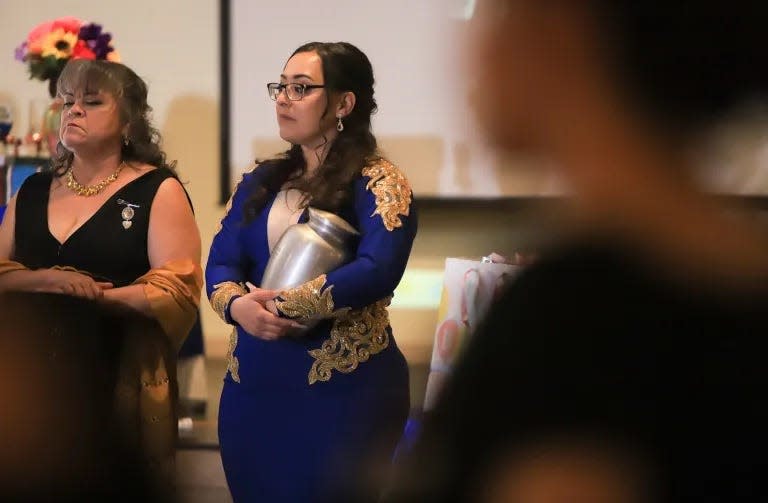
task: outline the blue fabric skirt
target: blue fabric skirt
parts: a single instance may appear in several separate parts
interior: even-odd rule
[[[348,375],[335,372],[330,380],[300,387],[283,385],[279,382],[234,382],[227,374],[220,402],[219,434],[223,464],[234,502],[317,502],[354,500],[359,501],[375,500],[390,467],[391,458],[407,419],[410,404],[407,363],[391,339],[390,346],[381,353],[373,356]],[[241,369],[248,364],[241,358]]]

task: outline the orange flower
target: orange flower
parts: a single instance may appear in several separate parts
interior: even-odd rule
[[[119,53],[115,50],[111,50],[107,55],[106,59],[109,61],[119,63],[121,60]]]
[[[39,24],[32,29],[28,35],[27,40],[30,45],[35,42],[39,41],[46,35],[52,31],[53,27],[53,21],[50,21]]]
[[[52,29],[54,30],[60,28],[67,32],[73,33],[77,35],[83,23],[80,19],[70,16],[59,18],[53,21]]]
[[[34,54],[40,54],[42,51],[42,43],[45,38],[53,29],[53,21],[45,22],[38,25],[31,30],[27,38],[28,46],[28,52]]]

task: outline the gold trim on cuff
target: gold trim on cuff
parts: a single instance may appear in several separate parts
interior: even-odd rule
[[[278,311],[289,318],[301,320],[322,319],[332,317],[349,310],[349,308],[335,310],[332,295],[333,284],[322,290],[326,283],[326,276],[324,274],[297,287],[281,292],[280,296],[275,300],[275,306]]]
[[[233,296],[240,295],[244,295],[248,293],[244,286],[235,282],[229,281],[214,285],[214,290],[210,297],[210,303],[213,309],[223,321],[227,322],[226,315],[226,309]]]

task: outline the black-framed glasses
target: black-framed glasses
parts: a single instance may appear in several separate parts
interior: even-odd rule
[[[292,101],[297,101],[302,99],[308,89],[323,88],[327,86],[323,85],[309,84],[297,83],[268,83],[267,86],[269,96],[271,99],[276,101],[281,92],[285,90],[287,98]]]

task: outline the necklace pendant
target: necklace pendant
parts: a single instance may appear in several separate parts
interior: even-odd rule
[[[136,213],[134,208],[140,208],[141,205],[133,204],[121,198],[117,200],[117,204],[125,207],[121,211],[122,225],[126,231],[132,226],[132,220]]]

